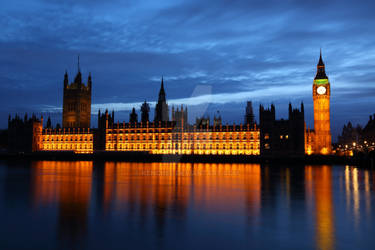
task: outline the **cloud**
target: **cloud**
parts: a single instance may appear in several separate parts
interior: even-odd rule
[[[76,73],[76,55],[81,54],[83,75],[85,79],[90,71],[93,76],[93,97],[94,109],[108,105],[126,113],[130,106],[138,105],[145,100],[155,103],[160,85],[160,77],[164,75],[167,97],[171,104],[184,103],[191,105],[206,105],[208,110],[220,108],[229,120],[241,120],[243,115],[238,109],[247,99],[265,103],[276,102],[285,106],[289,100],[302,100],[311,105],[311,86],[320,47],[322,47],[328,75],[332,85],[333,121],[339,123],[352,118],[345,113],[349,104],[362,110],[354,116],[361,122],[365,122],[375,103],[371,98],[375,79],[375,49],[373,28],[375,24],[372,11],[375,6],[374,1],[321,1],[277,0],[265,1],[215,0],[200,1],[196,0],[138,1],[100,0],[56,1],[39,0],[29,1],[14,0],[3,4],[0,13],[0,69],[1,127],[6,127],[6,114],[15,110],[40,112],[62,107],[62,74],[67,68],[71,80]],[[210,93],[201,93],[190,97],[202,85],[210,87]],[[358,114],[363,114],[363,118],[358,118]]]

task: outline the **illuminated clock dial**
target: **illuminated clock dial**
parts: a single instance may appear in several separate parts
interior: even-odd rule
[[[320,95],[322,95],[326,93],[326,88],[323,86],[319,86],[317,89],[317,93]]]

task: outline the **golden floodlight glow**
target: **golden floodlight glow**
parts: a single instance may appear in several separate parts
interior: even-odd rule
[[[198,127],[187,124],[187,113],[183,111],[172,112],[172,117],[176,114],[182,114],[180,124],[177,119],[168,119],[168,109],[159,110],[165,119],[155,119],[155,122],[150,122],[147,115],[147,122],[139,123],[137,117],[132,123],[114,123],[114,110],[111,116],[107,111],[101,116],[99,110],[98,121],[98,129],[94,131],[90,130],[91,102],[91,75],[88,79],[87,86],[82,83],[80,70],[74,83],[69,84],[67,72],[64,79],[63,129],[43,129],[43,120],[33,123],[33,136],[32,151],[69,151],[79,154],[92,154],[95,149],[120,152],[143,152],[154,154],[201,155],[260,155],[260,129],[256,126],[244,125],[222,126],[220,117],[220,125],[208,126]],[[330,128],[330,98],[331,94],[330,83],[326,74],[321,54],[317,68],[317,73],[312,86],[314,109],[314,130],[306,129],[306,123],[304,129],[304,151],[306,155],[319,154],[327,155],[332,153],[332,138]],[[271,141],[264,142],[263,148],[270,151],[286,145],[292,144],[295,139],[292,132],[290,138],[287,133],[276,136],[270,132],[266,132],[262,139]],[[163,105],[167,107],[162,79],[161,88],[159,98]],[[302,139],[302,133],[296,137]],[[81,90],[80,95],[74,90]],[[357,147],[354,141],[352,146]],[[347,144],[344,149],[349,149]]]
[[[105,150],[110,151],[141,151],[153,154],[181,154],[188,155],[192,154],[205,155],[260,155],[260,139],[259,141],[260,131],[258,128],[250,128],[246,126],[234,126],[229,129],[227,127],[215,128],[214,130],[198,129],[184,130],[182,127],[177,129],[160,127],[144,127],[135,129],[130,127],[113,126],[115,128],[106,128],[106,141]]]
[[[40,151],[72,151],[76,153],[85,154],[89,154],[93,153],[93,133],[88,129],[68,129],[58,130],[44,129],[42,133],[38,135],[40,136],[38,147]]]

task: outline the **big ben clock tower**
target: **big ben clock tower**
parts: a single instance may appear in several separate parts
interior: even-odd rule
[[[317,66],[317,72],[313,84],[313,88],[314,116],[314,124],[315,132],[314,149],[315,153],[320,154],[331,154],[331,145],[330,116],[330,84],[327,76],[325,72],[325,66],[323,61],[321,51],[320,56],[319,62]]]

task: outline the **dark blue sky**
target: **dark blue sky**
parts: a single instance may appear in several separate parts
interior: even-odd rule
[[[275,103],[278,118],[286,117],[288,101],[297,106],[304,101],[307,126],[313,126],[313,116],[311,87],[321,46],[332,90],[331,107],[332,129],[335,137],[346,121],[366,124],[369,113],[374,113],[375,95],[375,34],[374,1],[351,1],[289,0],[264,1],[208,0],[129,1],[111,0],[14,0],[1,3],[0,18],[0,128],[7,127],[7,114],[30,112],[49,114],[57,121],[61,121],[63,74],[67,68],[71,81],[76,73],[77,54],[81,54],[81,67],[85,80],[91,71],[93,79],[93,113],[99,108],[116,109],[116,120],[127,121],[130,108],[146,100],[152,102],[156,101],[162,75],[164,75],[168,104],[188,104],[190,121],[204,113],[211,115],[219,109],[225,123],[242,122],[247,99],[253,101],[257,120],[259,104]]]

